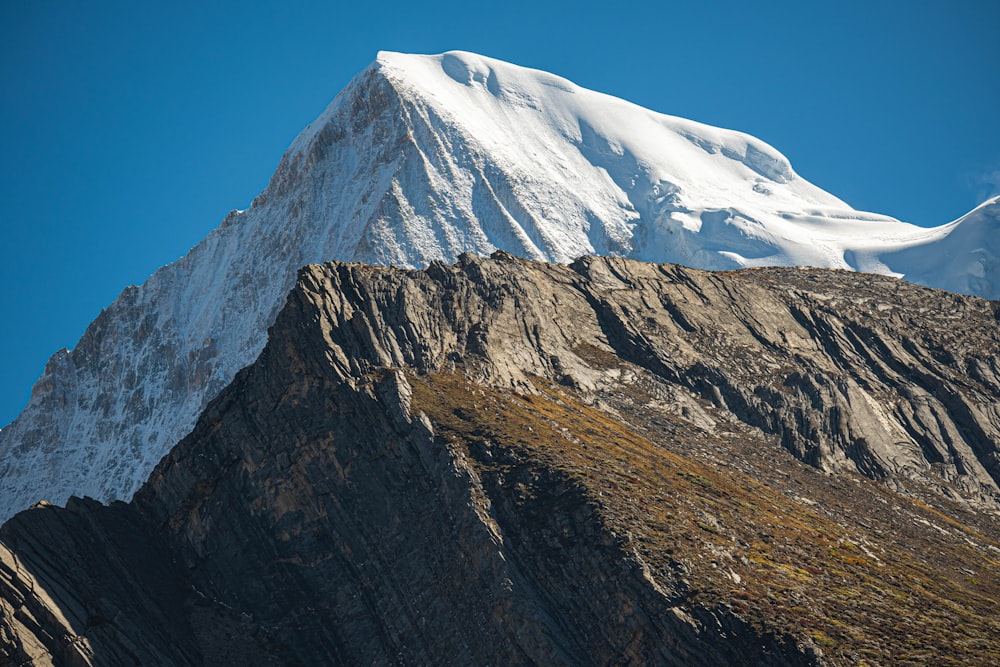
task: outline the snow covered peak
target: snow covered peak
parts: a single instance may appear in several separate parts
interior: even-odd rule
[[[673,147],[650,142],[650,138],[662,135],[665,128],[708,153],[725,153],[770,180],[783,183],[796,178],[788,160],[775,149],[752,136],[650,111],[621,99],[582,88],[568,80],[542,71],[525,68],[467,52],[454,51],[438,55],[426,56],[381,52],[376,61],[390,78],[410,92],[434,99],[453,111],[454,116],[467,122],[494,111],[506,112],[508,122],[489,125],[490,129],[509,129],[510,122],[525,121],[524,117],[509,114],[510,108],[526,110],[573,144],[584,142],[584,127],[610,139],[612,146],[646,158],[649,165],[661,163]],[[843,202],[818,189],[811,193],[830,205],[845,206]],[[511,134],[489,137],[506,144]],[[496,99],[491,106],[488,96]]]
[[[452,261],[465,252],[488,254],[498,249],[529,258],[565,262],[585,254],[608,254],[715,269],[768,265],[808,265],[890,273],[928,285],[993,297],[997,296],[997,200],[946,226],[926,230],[884,216],[858,211],[799,177],[779,151],[748,135],[650,111],[613,97],[584,89],[554,75],[463,52],[418,56],[384,52],[352,81],[287,150],[266,189],[246,211],[234,211],[186,256],[156,272],[143,286],[127,289],[89,328],[74,350],[54,355],[22,415],[0,433],[0,520],[42,498],[61,503],[71,494],[108,499],[129,497],[170,447],[189,431],[201,410],[264,346],[267,331],[302,265],[333,259],[417,267],[434,260]]]
[[[650,111],[626,101],[582,88],[554,75],[461,51],[429,56],[385,52],[298,138],[285,159],[314,166],[317,144],[322,148],[343,128],[344,97],[352,99],[352,110],[369,119],[390,109],[395,156],[408,163],[389,184],[398,224],[370,226],[368,239],[357,238],[358,260],[410,265],[451,258],[465,250],[487,253],[497,248],[537,259],[568,261],[582,254],[620,254],[653,261],[672,261],[712,269],[773,264],[802,264],[893,273],[910,273],[888,267],[878,258],[889,246],[910,245],[926,231],[884,216],[860,212],[798,176],[780,151],[748,135]],[[421,189],[431,190],[427,206]]]

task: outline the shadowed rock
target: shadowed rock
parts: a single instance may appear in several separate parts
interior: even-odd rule
[[[20,514],[0,529],[0,653],[15,664],[815,664],[957,655],[971,665],[995,660],[998,526],[986,516],[997,504],[997,315],[993,304],[874,276],[814,270],[772,269],[711,274],[675,266],[586,257],[569,267],[529,262],[501,254],[413,271],[334,263],[303,268],[263,352],[202,414],[195,429],[166,456],[129,505],[74,501],[67,508],[39,507]],[[947,599],[947,619],[932,613]]]

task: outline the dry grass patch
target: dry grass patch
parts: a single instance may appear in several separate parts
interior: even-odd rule
[[[858,536],[813,509],[731,468],[709,466],[673,451],[670,442],[654,442],[629,424],[627,415],[620,419],[582,402],[570,390],[540,378],[535,380],[536,394],[521,394],[473,384],[457,373],[411,377],[414,392],[413,409],[428,414],[439,437],[472,453],[472,446],[483,442],[559,472],[585,492],[609,532],[643,557],[657,577],[679,577],[688,594],[683,605],[723,606],[764,631],[793,635],[816,644],[830,657],[854,664],[921,664],[932,653],[936,664],[1000,664],[1000,588],[997,564],[954,541],[887,534]],[[935,565],[944,559],[977,575],[949,578]],[[499,464],[470,455],[485,470]]]

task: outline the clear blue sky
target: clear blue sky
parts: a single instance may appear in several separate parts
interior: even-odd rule
[[[776,146],[803,176],[855,206],[927,226],[951,221],[1000,189],[1000,1],[906,1],[684,2],[418,2],[147,2],[0,0],[0,425],[17,416],[51,352],[74,345],[88,323],[130,283],[142,283],[156,268],[181,256],[219,223],[229,209],[245,207],[264,186],[289,142],[380,49],[424,53],[463,49],[552,72],[662,112],[748,132]]]

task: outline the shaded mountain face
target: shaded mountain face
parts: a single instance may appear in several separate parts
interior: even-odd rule
[[[45,505],[22,513],[0,528],[0,655],[18,664],[609,664],[917,664],[997,664],[1000,530],[997,523],[997,308],[991,302],[924,289],[891,278],[809,269],[766,269],[717,273],[617,259],[586,258],[564,267],[499,255],[414,271],[335,263],[303,268],[258,360],[237,375],[127,505],[74,500],[65,510]]]
[[[417,267],[434,260],[454,261],[463,251],[486,255],[498,249],[529,258],[568,262],[584,254],[613,255],[713,269],[800,264],[906,275],[909,281],[996,298],[996,199],[956,223],[929,230],[857,210],[799,177],[779,151],[748,135],[659,114],[577,86],[555,76],[463,52],[435,56],[379,55],[290,146],[266,189],[247,211],[235,211],[186,256],[156,272],[144,285],[129,287],[91,325],[74,349],[54,354],[21,416],[0,432],[0,520],[44,498],[61,504],[71,494],[107,499],[129,499],[167,450],[190,430],[207,403],[262,351],[267,331],[302,265],[334,259]]]

